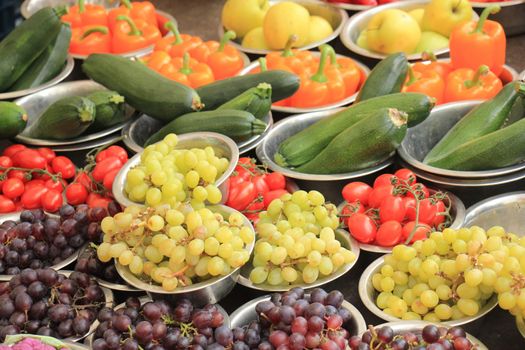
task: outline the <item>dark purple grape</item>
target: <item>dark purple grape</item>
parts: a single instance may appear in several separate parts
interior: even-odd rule
[[[108,214],[107,210],[104,208],[99,207],[95,207],[88,210],[87,214],[88,216],[88,220],[92,222],[101,222]]]
[[[320,288],[314,288],[310,293],[310,302],[313,303],[318,303],[325,304],[325,301],[328,294],[326,291]]]
[[[87,228],[87,239],[90,241],[98,243],[100,240],[101,233],[100,224],[96,222],[90,222]]]
[[[108,211],[110,216],[113,216],[118,213],[122,211],[122,209],[119,203],[115,201],[111,201],[108,205]]]
[[[59,210],[59,214],[61,218],[65,219],[70,217],[74,215],[75,213],[75,208],[72,206],[68,204],[64,204]]]
[[[61,337],[64,338],[70,337],[75,334],[73,328],[73,322],[71,319],[67,319],[61,322],[60,322],[56,330]]]
[[[37,335],[48,336],[55,336],[56,332],[52,329],[46,326],[43,326],[39,328],[37,332]]]
[[[44,267],[44,265],[42,261],[37,259],[34,259],[30,262],[29,267],[30,268],[36,270],[37,270]]]
[[[263,313],[266,314],[269,310],[275,306],[270,300],[267,300],[257,303],[255,309],[257,314],[259,315]]]
[[[98,338],[93,342],[92,347],[93,350],[107,350],[109,349],[106,342],[103,338]]]
[[[72,295],[78,290],[79,286],[75,281],[71,279],[67,279],[60,284],[59,288],[60,292],[66,293]]]
[[[449,328],[447,333],[454,339],[458,337],[462,337],[464,338],[466,337],[466,333],[462,328],[458,326],[454,326],[454,327]]]
[[[69,238],[69,245],[74,248],[79,248],[85,243],[85,239],[79,234],[75,234]]]
[[[149,302],[143,305],[142,311],[145,317],[151,321],[156,321],[160,319],[161,315],[161,309],[156,304],[152,302]]]
[[[20,293],[16,295],[15,302],[15,306],[16,310],[23,312],[28,312],[33,304],[33,300],[32,300],[31,296],[24,292],[25,293]]]
[[[6,270],[6,274],[9,275],[16,275],[20,273],[20,268],[15,266],[11,267],[10,267]]]
[[[183,350],[188,349],[191,343],[188,337],[180,336],[177,341],[176,348],[178,350]]]
[[[36,242],[33,248],[34,253],[38,258],[43,259],[47,258],[48,256],[49,251],[49,247],[47,243],[42,241],[38,241],[40,242]]]
[[[445,349],[442,344],[437,343],[433,343],[429,345],[427,345],[426,350],[445,350]]]
[[[0,318],[3,319],[9,318],[12,313],[15,312],[15,306],[11,299],[7,298],[6,299],[1,301],[0,304]]]
[[[50,287],[56,284],[58,280],[58,273],[54,270],[50,268],[44,268],[46,269],[39,270],[37,271],[38,277],[40,281],[44,282],[44,284]]]
[[[74,333],[78,335],[82,335],[86,334],[89,330],[90,326],[90,321],[86,318],[78,316],[73,319],[72,327],[73,326]]]
[[[57,304],[49,307],[48,314],[51,320],[55,322],[59,322],[63,321],[67,318],[69,313],[69,308],[65,305],[61,304]]]
[[[217,328],[216,327],[214,334],[214,335],[216,342],[224,346],[225,347],[229,346],[233,341],[233,334],[231,330],[228,326],[221,326]]]
[[[39,241],[43,240],[45,236],[45,233],[44,224],[40,222],[37,222],[32,224],[31,233],[34,238]]]
[[[67,246],[68,244],[66,237],[62,234],[57,234],[53,240],[53,245],[54,245],[59,248],[63,248]]]
[[[233,343],[231,349],[234,350],[250,350],[250,345],[249,347],[246,343],[239,341],[235,341],[237,342]]]
[[[440,333],[438,327],[434,325],[428,325],[423,328],[422,332],[422,336],[424,340],[428,343],[434,343],[438,341],[440,336]]]
[[[17,236],[20,238],[26,238],[30,236],[32,231],[32,227],[31,223],[27,222],[22,222],[18,224],[17,224],[15,228],[17,232]]]
[[[259,344],[261,339],[259,333],[254,329],[247,329],[244,336],[244,342],[251,347],[254,347],[258,345],[256,344]]]
[[[152,338],[152,334],[153,328],[151,323],[147,321],[140,321],[136,326],[136,328],[135,333],[138,340],[143,344],[150,341]]]
[[[341,292],[337,290],[333,290],[326,296],[325,303],[327,305],[331,305],[337,308],[341,307],[344,300],[344,296]]]
[[[38,277],[37,272],[31,269],[25,269],[21,272],[20,276],[21,282],[26,285],[29,285],[34,282],[37,281]]]
[[[9,265],[7,266],[17,266],[19,263],[19,254],[18,252],[13,250],[9,250],[6,254],[5,258],[5,262]]]
[[[31,320],[25,323],[25,330],[27,333],[34,334],[37,332],[40,327],[40,321],[36,320]]]
[[[281,322],[282,322],[287,325],[291,324],[294,319],[295,319],[296,315],[294,309],[290,306],[284,305],[282,306],[281,306],[279,311],[280,313]]]
[[[124,315],[118,315],[120,316],[115,316],[115,320],[112,322],[113,326],[114,327],[121,332],[124,332],[128,330],[128,328],[131,324],[131,320],[128,316]]]
[[[305,318],[309,318],[313,316],[317,316],[321,318],[322,319],[324,318],[326,314],[326,310],[324,305],[318,302],[312,302],[306,309],[304,313]]]
[[[27,250],[29,251],[24,251],[20,256],[20,267],[27,267],[31,264],[30,263],[34,258],[34,254],[32,250]]]
[[[196,328],[201,329],[208,327],[210,327],[212,322],[212,317],[211,313],[206,311],[200,310],[195,313],[191,319]],[[177,318],[177,314],[176,312],[175,314],[176,318],[178,321],[181,319]],[[174,309],[176,311],[178,307]],[[179,322],[183,322],[185,321],[181,321]]]
[[[405,339],[401,338],[396,338],[398,339],[394,339],[390,344],[391,350],[408,350],[409,348],[409,346]]]
[[[338,309],[335,307],[331,305],[326,305],[325,308],[326,312],[326,316],[330,316],[333,315],[338,314]]]
[[[52,243],[49,247],[48,254],[48,258],[51,260],[56,258],[60,256],[62,250],[53,244]]]
[[[171,331],[167,333],[167,334],[162,341],[162,343],[166,348],[171,349],[175,347],[177,343],[177,342],[180,332]],[[204,336],[206,342],[207,342],[207,338]],[[202,336],[200,334],[196,336],[194,338],[198,336]]]
[[[454,348],[453,344],[451,340],[445,338],[441,338],[438,342],[439,343],[442,345],[445,350],[453,350]]]
[[[394,333],[393,329],[387,326],[376,329],[378,339],[387,344],[392,341],[393,337],[394,337]]]
[[[73,236],[76,232],[76,228],[78,223],[75,219],[72,218],[68,218],[61,223],[60,229],[63,235],[63,236],[68,237],[68,238]]]
[[[26,314],[23,312],[19,311],[15,311],[10,317],[9,319],[9,323],[16,326],[20,328],[23,328],[25,324],[28,320]]]
[[[305,299],[300,299],[295,303],[293,307],[297,316],[303,316],[305,311],[309,304],[308,301],[304,300]]]
[[[22,222],[26,222],[31,223],[34,221],[35,217],[33,213],[29,210],[23,210],[20,215],[20,219]]]
[[[152,333],[153,339],[160,340],[165,337],[165,336],[167,332],[167,328],[166,324],[162,321],[156,321],[152,326]]]
[[[129,338],[125,340],[121,347],[122,350],[135,350],[139,349],[139,345],[136,340],[132,339],[133,338]]]
[[[45,302],[43,301],[39,301],[35,303],[34,303],[31,308],[29,312],[29,316],[31,319],[40,320],[44,318],[46,316],[47,312],[47,306]]]
[[[139,309],[141,305],[140,300],[139,298],[135,297],[130,297],[126,299],[125,305],[128,307],[136,309]]]
[[[372,342],[373,337],[370,331],[367,331],[363,333],[361,338],[362,342],[367,343],[365,344],[370,344],[371,340]]]
[[[20,328],[14,325],[9,325],[2,327],[0,330],[0,342],[2,342],[4,341],[6,336],[9,335],[14,335],[20,333]]]
[[[45,219],[44,224],[44,230],[45,234],[48,238],[53,239],[58,232],[60,228],[60,223],[59,219],[49,217]]]
[[[14,238],[11,242],[11,243],[10,247],[19,253],[22,253],[27,250],[27,244],[25,239],[18,238]]]

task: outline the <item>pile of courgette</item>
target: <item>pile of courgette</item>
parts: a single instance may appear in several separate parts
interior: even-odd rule
[[[495,169],[516,164],[525,160],[525,119],[521,119],[507,126],[506,123],[513,108],[518,99],[524,100],[525,94],[525,82],[510,82],[493,99],[483,102],[460,119],[426,156],[423,163],[443,169],[470,171]]]
[[[61,23],[60,17],[64,10],[47,7],[40,10],[13,30],[5,39],[0,42],[0,92],[24,90],[41,85],[57,76],[63,68],[66,61],[71,37],[71,30],[69,25]]]

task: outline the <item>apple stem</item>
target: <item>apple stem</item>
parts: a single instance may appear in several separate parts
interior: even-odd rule
[[[337,68],[340,68],[340,64],[337,61],[337,56],[334,50],[332,49],[333,50],[329,51],[330,59],[330,64]],[[318,47],[322,51],[324,47],[325,46],[329,46],[326,44],[324,44]]]
[[[328,56],[335,50],[329,45],[323,45],[322,49],[321,50],[321,54],[319,66],[317,71],[310,79],[316,82],[323,83],[329,81],[324,73],[324,69],[327,63],[327,60]]]
[[[497,5],[493,5],[486,7],[482,12],[478,21],[476,27],[473,32],[474,33],[482,33],[483,31],[483,27],[487,19],[490,14],[495,14],[499,12],[501,8]]]
[[[283,57],[290,57],[294,56],[292,49],[293,44],[298,40],[298,36],[296,34],[292,34],[289,38],[281,55]]]
[[[234,39],[236,38],[236,34],[234,31],[230,30],[226,32],[221,39],[220,42],[219,49],[218,47],[217,52],[223,52],[226,45],[229,41]]]
[[[412,67],[412,66],[409,65],[408,70],[408,75],[409,79],[406,84],[406,86],[409,86],[413,84],[418,80]]]
[[[258,61],[259,61],[260,68],[261,72],[267,71],[268,70],[266,62],[266,58],[264,57],[260,57]]]
[[[183,56],[183,63],[182,68],[178,71],[181,73],[185,75],[188,75],[192,73],[193,71],[190,67],[190,57],[188,52],[185,52]]]
[[[164,27],[168,30],[174,35],[176,40],[174,42],[175,45],[178,45],[182,43],[183,41],[178,30],[178,29],[173,22],[169,21],[170,22],[165,23]]]
[[[488,66],[486,65],[481,65],[476,72],[472,80],[467,80],[464,82],[465,86],[469,89],[479,84],[480,84],[480,78],[485,75],[490,71]]]
[[[422,59],[425,61],[433,61],[431,62],[437,61],[437,59],[436,55],[432,52],[428,51],[424,51],[422,54]]]

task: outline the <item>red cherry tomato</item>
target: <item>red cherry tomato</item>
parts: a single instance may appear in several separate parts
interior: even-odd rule
[[[48,190],[41,198],[41,205],[44,210],[50,212],[56,212],[62,206],[63,202],[62,193],[61,191],[53,190]]]
[[[411,187],[414,192],[416,192],[416,193],[420,199],[427,198],[429,197],[429,191],[427,187],[424,184],[420,183],[416,183],[411,186]],[[406,196],[407,195],[409,197],[414,197],[414,196],[411,192],[407,192]]]
[[[392,194],[394,187],[391,185],[385,185],[378,187],[374,187],[368,198],[368,203],[369,207],[375,208],[379,208],[383,200],[388,197],[394,195]]]
[[[254,176],[251,181],[253,183],[254,183],[257,195],[262,195],[267,192],[270,191],[269,187],[266,182],[265,180],[265,176],[264,175],[262,176]]]
[[[7,175],[8,178],[17,178],[21,180],[25,183],[31,180],[32,176],[21,170],[11,170]]]
[[[4,196],[10,199],[12,199],[16,198],[20,196],[24,193],[24,189],[25,187],[23,181],[17,178],[10,178],[6,180],[5,180],[2,186],[2,192]]]
[[[111,191],[113,184],[113,182],[116,176],[120,169],[114,169],[106,174],[103,179],[103,185],[107,190]]]
[[[77,177],[75,181],[83,185],[87,189],[91,189],[92,183],[91,179],[90,178],[85,172],[81,172]]]
[[[4,149],[2,155],[5,156],[12,158],[12,156],[22,150],[27,149],[27,147],[21,144],[14,144]]]
[[[102,196],[96,193],[90,193],[87,198],[86,203],[90,208],[99,207],[106,208],[106,210],[108,205],[111,201],[111,199]]]
[[[48,189],[62,192],[67,185],[67,183],[63,180],[59,180],[55,181],[51,178],[45,181],[45,185]]]
[[[61,173],[63,179],[70,179],[74,177],[76,172],[75,166],[72,161],[68,158],[63,156],[58,156],[52,160],[52,166],[53,170],[56,174]]]
[[[365,207],[362,203],[354,202],[352,203],[345,203],[345,204],[342,209],[340,215],[342,217],[348,217],[354,214],[359,213],[364,213],[365,211]]]
[[[347,224],[349,231],[354,238],[361,242],[365,243],[369,243],[374,241],[376,235],[377,229],[375,224],[371,218],[364,214],[359,213],[354,215],[353,215],[347,220]]]
[[[279,189],[277,190],[269,191],[263,195],[264,201],[264,208],[267,208],[270,203],[275,199],[277,199],[281,197],[283,195],[289,192],[283,189]]]
[[[52,149],[44,147],[40,147],[42,148],[38,148],[37,150],[40,155],[45,158],[48,163],[50,163],[56,156],[56,154]]]
[[[69,204],[76,205],[81,204],[86,202],[89,193],[88,192],[87,188],[82,184],[77,182],[78,183],[73,183],[67,186],[65,193],[66,199]]]
[[[438,200],[435,205],[436,207],[436,214],[433,221],[432,220],[432,225],[433,227],[437,227],[442,223],[445,221],[446,215],[446,207],[443,201],[442,200]]]
[[[382,174],[375,179],[373,186],[374,189],[380,187],[387,185],[392,185],[392,180],[394,177],[394,175],[392,174]]]
[[[404,181],[404,183],[409,184],[413,184],[417,182],[417,180],[416,176],[411,170],[404,168],[396,171],[394,174],[398,179]]]
[[[21,202],[24,208],[29,209],[35,209],[41,207],[41,202],[42,198],[48,190],[45,186],[35,186],[25,190],[25,191],[21,198]]]
[[[45,181],[46,180],[51,179],[51,178],[47,173],[43,173],[33,172],[32,174],[32,178],[35,179],[41,179]],[[54,173],[54,172],[51,167],[50,164],[46,164],[45,169],[48,172],[52,174]]]
[[[403,200],[403,198],[395,196],[387,196],[381,203],[379,210],[379,214],[381,222],[383,223],[394,220],[392,221],[402,222],[405,216],[406,210]]]
[[[431,224],[432,224],[434,220],[437,213],[437,205],[432,203],[432,200],[428,198],[421,200],[419,207],[419,218],[418,218],[420,223]]]
[[[251,182],[246,182],[236,187],[230,188],[228,196],[228,200],[226,201],[226,205],[230,207],[240,211],[245,209],[256,197],[256,190],[255,185]]]
[[[16,209],[16,207],[13,201],[3,195],[0,195],[0,213],[5,213],[14,212]]]
[[[412,243],[418,240],[422,240],[427,238],[428,236],[432,231],[432,229],[428,225],[420,223],[418,228],[416,229],[414,234],[410,243]],[[403,226],[402,233],[402,238],[404,242],[409,237],[415,226],[415,221],[411,221],[409,222]]]
[[[264,178],[270,190],[271,191],[281,189],[285,189],[286,187],[286,179],[284,175],[278,172],[274,172],[266,174],[265,178]]]
[[[116,169],[120,169],[123,164],[119,158],[114,156],[110,156],[100,162],[96,164],[91,175],[96,181],[101,182],[103,181],[105,175],[110,172]]]
[[[30,169],[45,169],[47,164],[47,159],[41,156],[39,152],[33,149],[26,148],[16,153],[13,159],[12,157],[14,165],[20,167]]]
[[[12,159],[10,157],[6,156],[0,156],[0,167],[6,167],[4,168],[12,167],[13,165]]]
[[[381,246],[390,247],[395,245],[399,243],[402,237],[402,225],[398,221],[390,220],[392,221],[387,221],[381,224],[378,230],[375,239],[376,243]]]
[[[245,179],[240,176],[236,175],[237,176],[230,176],[228,179],[229,188],[235,187],[240,185],[241,183],[245,182]]]
[[[414,221],[416,218],[416,205],[417,203],[415,198],[413,197],[405,197],[403,198],[403,202],[405,209],[405,215],[409,221]]]
[[[362,182],[352,182],[346,185],[345,185],[342,191],[342,195],[345,200],[350,203],[358,201],[364,205],[368,205],[370,193],[373,191],[373,188],[367,184]]]
[[[264,205],[264,201],[262,196],[258,197],[247,206],[245,210],[249,212],[249,213],[253,213],[262,211],[265,209]]]
[[[112,156],[115,156],[121,160],[122,164],[126,163],[128,159],[128,155],[125,149],[119,146],[113,145],[104,150],[97,154],[96,158],[95,159],[97,163],[100,162],[105,159]]]
[[[46,187],[45,182],[44,180],[40,179],[34,179],[30,181],[29,180],[26,184],[25,182],[25,189],[26,191],[33,188],[38,187]]]

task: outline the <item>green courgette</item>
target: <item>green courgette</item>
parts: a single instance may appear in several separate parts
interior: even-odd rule
[[[110,90],[114,90],[125,97],[127,103],[136,109],[154,118],[166,123],[181,115],[199,110],[202,106],[199,97],[193,89],[165,77],[154,71],[138,61],[131,60],[127,58],[109,54],[91,54],[84,62],[82,66],[83,71],[92,79]]]
[[[336,174],[355,171],[376,165],[391,156],[395,150],[401,143],[406,134],[407,126],[407,114],[393,108],[382,108],[366,113],[365,117],[336,136],[315,158],[295,169],[300,172],[312,174]]]
[[[45,7],[38,11],[14,29],[5,39],[0,42],[0,92],[4,92],[17,81],[28,68],[48,46],[52,42],[59,32],[61,27],[61,22],[60,17],[65,10],[54,9],[50,7]]]
[[[167,135],[171,133],[181,134],[202,131],[216,132],[226,135],[236,141],[244,140],[252,136],[261,134],[266,128],[267,124],[256,118],[250,113],[245,111],[223,109],[221,110],[198,112],[191,113],[178,117],[150,137],[146,141],[145,146],[155,143],[163,139]]]
[[[272,101],[276,102],[292,95],[298,90],[300,83],[299,77],[294,74],[280,70],[274,70],[270,71],[266,71],[254,74],[249,74],[216,81],[210,84],[200,87],[196,90],[201,99],[205,110],[212,110],[229,101],[249,89],[257,86],[261,83],[266,83],[271,85],[272,89]]]
[[[469,112],[454,125],[447,133],[431,150],[425,157],[424,163],[430,164],[450,152],[456,149],[461,145],[467,142],[500,129],[504,124],[509,115],[512,108],[518,97],[525,94],[525,89],[518,91],[516,83],[525,86],[525,84],[512,82],[503,87],[503,89],[493,98],[480,104]]]
[[[372,70],[366,79],[356,98],[356,102],[366,100],[375,97],[401,92],[402,87],[407,75],[408,69],[408,61],[404,53],[396,53],[388,56],[379,62]]]
[[[434,105],[433,100],[424,94],[414,93],[397,93],[369,99],[353,105],[342,111],[334,114],[321,120],[290,137],[280,145],[275,159],[278,164],[282,166],[299,166],[309,161],[315,157],[339,134],[344,130],[368,116],[367,112],[375,110],[379,108],[395,108],[408,114],[408,127],[416,125],[427,117]]]
[[[73,138],[78,136],[85,132],[95,119],[96,108],[94,103],[85,97],[75,96],[69,96],[61,99],[55,102],[47,108],[45,112],[32,124],[29,130],[29,136],[42,139],[55,139],[60,140]]]
[[[62,24],[60,31],[53,41],[40,55],[23,74],[9,89],[11,91],[23,90],[41,85],[47,82],[57,76],[63,68],[67,58],[71,35],[71,27],[67,24]]]
[[[262,83],[254,87],[249,89],[242,93],[238,96],[218,107],[217,110],[226,109],[230,109],[243,110],[251,113],[256,119],[261,119],[267,115],[271,109],[272,99],[272,86],[266,83]]]
[[[0,101],[0,139],[6,139],[11,138],[17,135],[23,131],[27,124],[28,117],[26,112],[23,108],[12,102],[6,102]]]
[[[92,93],[87,96],[86,97],[94,103],[96,108],[95,119],[92,125],[90,126],[88,131],[98,131],[106,129],[116,124],[123,122],[126,118],[125,98],[121,95],[114,91],[104,90],[100,90]]]

